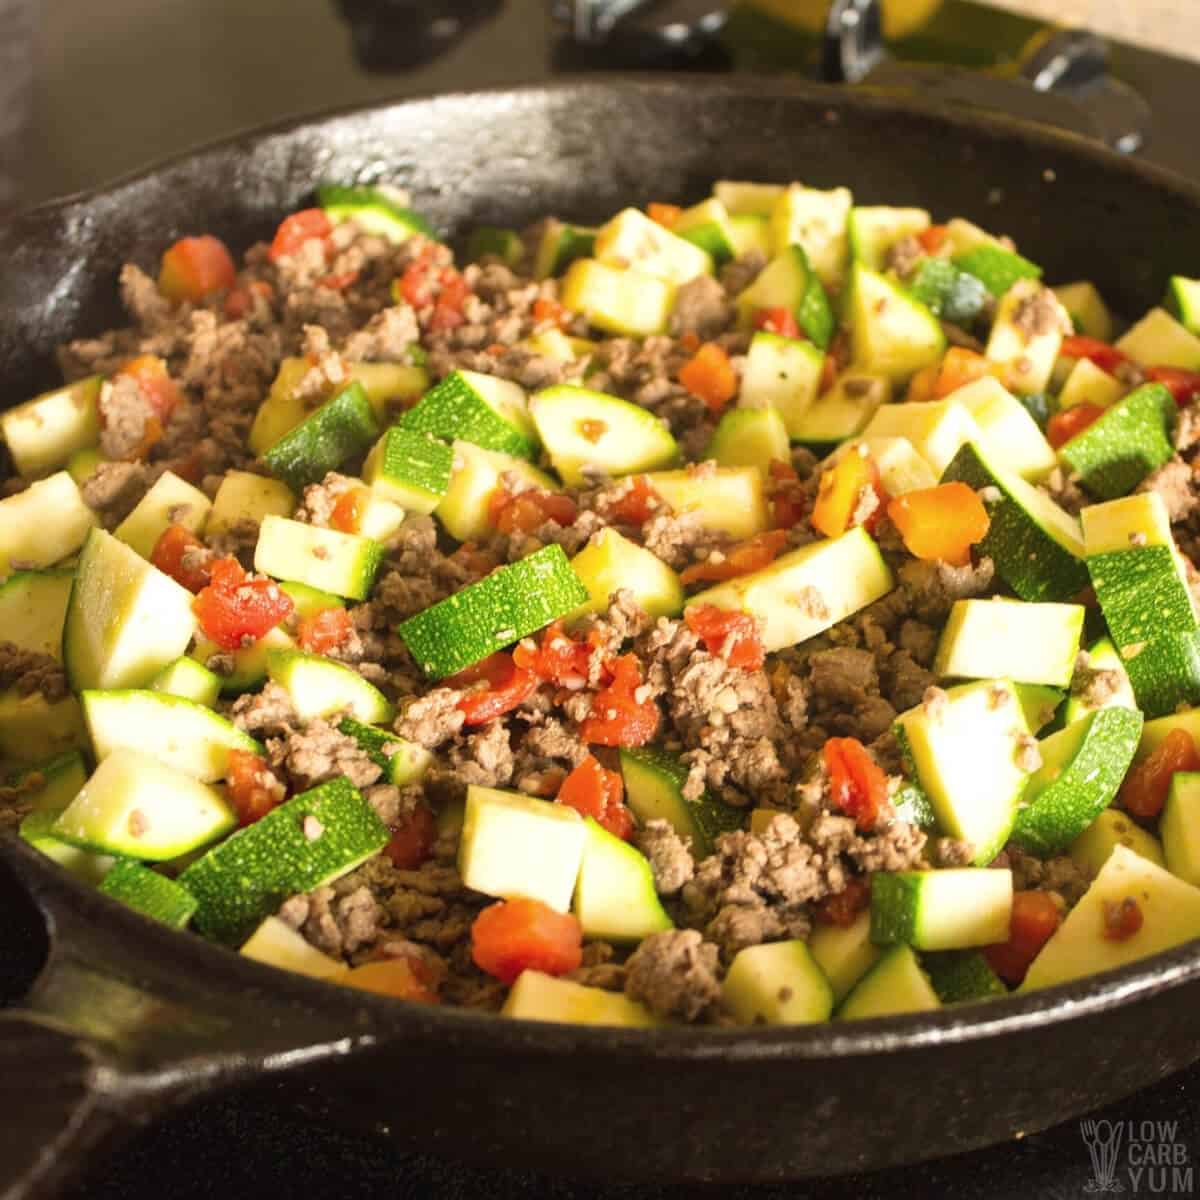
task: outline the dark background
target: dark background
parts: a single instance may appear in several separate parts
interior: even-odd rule
[[[409,94],[536,80],[552,71],[546,3],[511,0],[449,53],[431,64],[403,73],[369,73],[356,61],[347,25],[332,0],[42,0],[0,0],[0,144],[0,203],[31,203],[100,183],[182,149],[254,125],[325,108]],[[170,1200],[355,1197],[462,1197],[663,1200],[696,1194],[697,1189],[608,1186],[504,1172],[483,1172],[417,1155],[402,1155],[377,1142],[309,1122],[267,1091],[216,1099],[164,1119],[103,1164],[72,1192],[70,1200],[113,1200],[166,1195]],[[747,1190],[746,1196],[881,1200],[885,1197],[1052,1198],[1081,1197],[1093,1176],[1077,1122],[1000,1147],[901,1171],[816,1184]],[[1142,52],[1118,50],[1117,67],[1153,103],[1156,122],[1148,156],[1179,170],[1197,172],[1191,123],[1200,68]],[[1097,1115],[1113,1119],[1175,1122],[1192,1164],[1200,1157],[1200,1070],[1194,1070]],[[405,1105],[420,1102],[420,1080],[380,1078],[379,1088],[396,1097],[395,1125],[402,1125]],[[572,1119],[570,1111],[546,1114],[546,1138]],[[664,1112],[662,1130],[647,1130],[647,1137],[686,1136]],[[1104,1070],[1104,1046],[1096,1047],[1096,1071]],[[630,1145],[627,1170],[637,1163],[638,1147]],[[753,1107],[753,1095],[730,1100]]]

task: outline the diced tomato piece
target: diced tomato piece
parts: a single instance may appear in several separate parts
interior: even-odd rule
[[[340,495],[334,505],[329,517],[330,527],[345,533],[356,533],[360,530],[362,519],[365,514],[370,495],[366,487],[354,487],[348,489]]]
[[[688,567],[680,575],[681,582],[686,585],[699,581],[720,581],[736,577],[762,568],[770,564],[786,546],[788,539],[787,530],[775,529],[762,532],[738,543],[724,552],[718,561],[706,560]]]
[[[549,520],[563,527],[573,524],[578,515],[577,505],[568,495],[531,488],[513,495],[502,486],[493,491],[488,504],[488,519],[499,532],[508,533],[516,531],[531,533]]]
[[[949,236],[948,225],[931,225],[916,235],[917,240],[925,252],[930,255],[937,254],[947,242]]]
[[[660,718],[659,710],[653,699],[646,697],[639,700],[638,693],[642,686],[641,664],[634,654],[627,654],[610,661],[611,682],[593,696],[590,715],[581,723],[580,734],[584,741],[605,746],[640,746],[650,741],[657,730]]]
[[[533,304],[532,313],[535,321],[539,323],[546,322],[552,323],[559,328],[565,328],[572,321],[572,313],[556,300],[548,297],[541,297]]]
[[[1046,436],[1051,446],[1057,449],[1085,430],[1103,415],[1106,410],[1101,406],[1089,403],[1082,403],[1063,410],[1054,414],[1047,423]]]
[[[274,581],[263,577],[249,578],[235,557],[226,557],[217,560],[211,567],[211,582],[197,595],[193,607],[200,625],[206,636],[224,650],[233,651],[258,640],[292,613],[294,606],[293,601]]]
[[[669,229],[673,227],[682,213],[681,207],[673,204],[652,202],[647,207],[647,214],[651,220]]]
[[[436,823],[431,809],[425,803],[417,803],[392,831],[391,837],[382,852],[390,859],[395,867],[402,870],[414,870],[425,862],[431,855],[437,839]]]
[[[695,354],[679,371],[679,382],[690,392],[705,403],[712,412],[719,412],[737,393],[739,384],[737,375],[725,350],[717,343],[709,342],[702,345]]]
[[[946,353],[939,369],[933,395],[935,399],[944,398],[960,388],[983,377],[1005,370],[1004,365],[995,363],[978,353],[962,347],[951,347]]]
[[[1074,359],[1087,359],[1102,370],[1111,373],[1128,360],[1127,356],[1117,348],[1096,338],[1082,335],[1072,335],[1064,339],[1060,351],[1061,356]]]
[[[825,897],[814,906],[814,919],[819,924],[841,927],[847,927],[854,923],[860,913],[866,910],[870,902],[870,885],[869,878],[855,876],[848,879],[845,887],[841,892]]]
[[[823,747],[823,757],[829,778],[832,803],[837,809],[854,818],[859,831],[868,832],[874,829],[880,814],[888,804],[888,778],[859,740],[848,738],[830,738]]]
[[[1061,923],[1062,915],[1055,899],[1048,892],[1028,890],[1014,892],[1008,941],[984,947],[984,954],[989,964],[999,977],[1011,986],[1017,986],[1022,982],[1030,965]]]
[[[1135,817],[1146,820],[1156,818],[1164,807],[1173,775],[1181,771],[1190,772],[1200,770],[1200,757],[1194,739],[1185,729],[1174,729],[1164,738],[1163,742],[1141,762],[1134,765],[1127,774],[1119,794],[1119,802],[1124,809]]]
[[[1146,374],[1147,379],[1164,385],[1170,390],[1176,403],[1182,406],[1196,399],[1200,394],[1200,372],[1165,366],[1155,366],[1147,369]]]
[[[423,978],[415,959],[405,956],[369,961],[332,977],[331,982],[374,994],[421,1003],[438,1003],[438,997],[427,978]]]
[[[627,841],[633,832],[633,820],[631,812],[623,802],[623,782],[619,772],[606,769],[594,756],[589,755],[566,776],[558,792],[557,802],[567,806],[594,820],[610,833]]]
[[[324,211],[319,208],[311,208],[296,212],[285,218],[278,227],[269,250],[269,258],[273,261],[295,254],[303,244],[312,239],[325,239],[332,233],[333,225]]]
[[[531,672],[540,679],[575,689],[581,688],[587,681],[592,648],[588,643],[574,640],[564,633],[561,621],[553,623],[544,631],[539,645],[532,648],[526,643],[519,644],[513,651],[514,661],[520,668]]]
[[[408,264],[400,277],[393,285],[394,298],[408,303],[412,308],[420,310],[432,303],[434,281],[429,262],[418,258]]]
[[[1126,897],[1118,902],[1103,901],[1103,935],[1106,940],[1115,941],[1125,941],[1137,933],[1144,923],[1143,911],[1134,897]]]
[[[232,287],[236,279],[236,267],[228,249],[221,240],[209,234],[196,237],[186,237],[176,242],[163,254],[158,279],[158,289],[167,299],[197,303],[212,293]]]
[[[153,409],[160,422],[165,423],[174,409],[183,399],[182,392],[170,377],[164,359],[153,355],[141,355],[124,362],[114,374],[134,378],[139,390]]]
[[[687,330],[679,337],[679,347],[683,350],[690,354],[694,354],[699,348],[702,343],[698,334],[692,330]]]
[[[472,959],[480,969],[509,985],[526,969],[538,970],[551,975],[561,975],[578,968],[582,960],[582,930],[578,920],[571,914],[559,913],[540,901],[529,899],[512,899],[494,904],[481,911],[471,927]]]
[[[816,530],[828,537],[837,537],[849,528],[864,501],[870,501],[870,491],[875,493],[875,504],[867,519],[858,521],[871,529],[881,515],[886,495],[883,491],[878,470],[865,445],[859,443],[843,456],[834,467],[822,473],[811,517],[811,523]]]
[[[791,528],[804,518],[807,510],[807,497],[792,464],[773,458],[768,466],[768,492],[771,503],[773,523],[776,528],[787,530]]]
[[[755,329],[793,339],[800,339],[801,332],[793,312],[785,306],[755,309],[752,320]]]
[[[517,666],[509,652],[499,651],[444,681],[446,686],[471,688],[460,699],[457,705],[468,725],[484,724],[516,708],[536,690],[539,680],[529,671]]]
[[[192,592],[198,592],[210,582],[209,564],[212,554],[197,537],[183,525],[171,524],[161,534],[152,550],[150,560],[153,565]]]
[[[932,365],[924,368],[916,373],[909,382],[906,398],[907,402],[925,402],[933,400],[936,394],[940,372],[938,365]]]
[[[640,475],[623,481],[621,495],[607,504],[606,513],[613,522],[634,525],[642,525],[663,508],[663,501],[655,491],[646,476]]]
[[[970,548],[984,538],[990,523],[984,504],[973,489],[961,482],[951,482],[931,488],[913,491],[891,500],[887,509],[888,515],[900,533],[906,547],[915,557],[925,560],[941,560],[956,566],[966,565],[970,560]]]
[[[247,826],[260,819],[282,802],[286,789],[272,772],[264,759],[248,751],[232,749],[228,752],[226,786],[226,793],[238,817],[240,826]]]
[[[765,661],[765,653],[755,620],[750,614],[721,609],[713,605],[691,605],[685,611],[685,620],[688,627],[700,637],[711,654],[723,656],[731,667],[753,670],[759,669]]]
[[[347,641],[353,633],[354,627],[350,613],[344,608],[330,607],[321,610],[301,620],[297,632],[297,641],[301,648],[310,653],[326,655]]]
[[[254,297],[259,296],[269,301],[274,297],[274,290],[268,282],[261,280],[254,280],[247,285],[232,288],[225,299],[224,306],[224,313],[227,318],[234,320],[243,318],[252,310]]]

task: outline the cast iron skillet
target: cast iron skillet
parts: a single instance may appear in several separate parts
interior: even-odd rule
[[[987,1145],[1053,1124],[1126,1095],[1200,1058],[1194,1015],[1200,1005],[1200,956],[1195,945],[1047,993],[920,1016],[794,1030],[642,1032],[517,1023],[373,998],[260,967],[190,936],[173,933],[80,886],[21,843],[0,843],[0,896],[10,963],[16,943],[37,950],[48,926],[46,965],[18,1007],[0,1014],[0,1186],[8,1197],[48,1195],[78,1168],[84,1156],[171,1105],[223,1085],[277,1081],[279,1099],[409,1144],[480,1163],[664,1180],[774,1180],[882,1167]],[[115,274],[126,257],[151,266],[163,246],[181,234],[213,230],[241,249],[309,200],[318,180],[394,180],[412,189],[416,205],[452,234],[479,222],[519,225],[549,211],[592,222],[631,202],[699,199],[717,176],[849,185],[863,201],[921,204],[1010,232],[1055,280],[1091,277],[1118,308],[1135,314],[1155,302],[1168,274],[1200,264],[1200,190],[1075,138],[1004,119],[933,110],[894,97],[747,80],[729,83],[616,79],[418,100],[296,123],[222,143],[100,192],[38,209],[0,232],[0,402],[13,403],[54,382],[52,348],[64,339],[119,324]]]

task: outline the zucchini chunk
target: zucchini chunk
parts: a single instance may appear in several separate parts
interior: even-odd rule
[[[898,208],[882,206],[856,207],[851,209],[848,219],[849,248],[851,256],[869,269],[876,271],[884,271],[888,252],[898,241],[917,235],[930,227],[931,219],[928,210],[917,208]]]
[[[882,275],[856,263],[851,274],[850,312],[854,363],[866,370],[887,376],[898,384],[941,359],[946,347],[945,336],[937,319],[930,310],[897,285]]]
[[[726,1006],[740,1024],[796,1025],[827,1021],[833,1012],[834,998],[830,984],[803,940],[790,940],[746,947],[737,953],[722,983],[722,995]]]
[[[165,471],[129,514],[113,531],[115,537],[129,546],[144,558],[149,559],[160,536],[172,524],[180,524],[197,536],[203,531],[213,505],[203,492],[170,471]]]
[[[885,952],[848,995],[836,1015],[838,1019],[851,1020],[933,1010],[941,1007],[941,1002],[928,977],[922,969],[915,952],[909,945],[899,944]]]
[[[23,694],[14,686],[0,693],[0,759],[15,763],[31,764],[76,749],[85,749],[88,744],[81,708],[75,695],[69,695],[51,703],[39,692]]]
[[[1075,332],[1105,341],[1111,341],[1114,328],[1113,318],[1098,289],[1090,281],[1081,281],[1059,286],[1053,289],[1060,303],[1071,318]]]
[[[793,245],[801,247],[824,287],[836,292],[842,286],[849,257],[849,216],[853,200],[851,192],[843,187],[824,191],[791,183],[774,202],[770,216],[770,231],[773,246],[777,255]]]
[[[1063,463],[1082,478],[1083,487],[1100,499],[1112,499],[1129,493],[1148,475],[1175,455],[1170,436],[1177,407],[1169,391],[1163,385],[1151,383],[1140,387],[1106,409],[1102,416],[1059,448],[1058,454]]]
[[[1109,637],[1104,637],[1091,644],[1087,649],[1089,670],[1111,672],[1108,680],[1111,685],[1103,697],[1090,697],[1087,692],[1069,695],[1064,712],[1064,724],[1070,725],[1093,712],[1109,707],[1137,708],[1137,703],[1122,659]]]
[[[191,657],[182,657],[167,665],[148,685],[150,690],[170,696],[176,696],[210,708],[216,703],[221,691],[221,678]]]
[[[214,788],[141,752],[123,747],[106,756],[51,828],[52,835],[83,848],[140,860],[167,861],[207,844],[234,827],[237,817]]]
[[[230,946],[238,946],[291,895],[312,890],[346,874],[385,845],[391,833],[347,778],[337,778],[284,802],[251,825],[237,831],[187,867],[177,880],[199,901],[193,922],[198,932]]]
[[[610,833],[589,817],[584,819],[587,831],[574,893],[573,909],[585,936],[620,943],[635,943],[653,933],[674,928],[674,923],[662,907],[657,895],[650,863],[634,846]]]
[[[906,437],[879,436],[863,437],[843,443],[825,462],[831,466],[863,444],[879,472],[881,485],[891,498],[912,491],[935,487],[939,480],[926,460],[916,450]]]
[[[727,410],[721,424],[743,410],[776,410],[785,428],[784,453],[777,456],[787,461],[786,437],[798,427],[800,421],[816,400],[824,363],[824,353],[810,341],[788,338],[765,332],[756,332],[752,338],[742,377],[738,409]]]
[[[192,609],[193,595],[107,532],[93,528],[83,548],[66,613],[63,635],[63,660],[69,682],[74,690],[144,687],[162,668],[185,653],[197,624]]]
[[[448,490],[453,466],[454,454],[451,447],[431,434],[396,425],[387,430],[370,452],[364,465],[363,478],[377,494],[395,503],[406,511],[424,514],[434,511]]]
[[[186,928],[198,905],[193,895],[176,882],[135,861],[125,860],[115,863],[98,885],[101,892],[135,910],[176,929]]]
[[[740,407],[725,410],[704,454],[705,459],[714,459],[721,467],[753,466],[766,475],[772,461],[788,462],[790,458],[790,440],[785,420],[778,407]],[[745,394],[745,380],[743,380],[743,397]]]
[[[621,770],[629,806],[640,823],[663,818],[689,843],[697,860],[712,853],[716,838],[723,833],[741,829],[745,821],[744,811],[724,803],[706,793],[696,800],[688,800],[682,793],[689,769],[667,752],[651,748],[623,749],[619,751]]]
[[[1143,367],[1166,366],[1190,370],[1200,370],[1200,337],[1189,331],[1162,308],[1155,308],[1126,332],[1115,344],[1118,349]]]
[[[383,556],[383,547],[371,538],[320,527],[278,516],[270,515],[263,519],[254,555],[254,569],[273,578],[296,582],[352,600],[364,600],[369,594]]]
[[[557,491],[559,485],[547,474],[523,459],[484,449],[469,442],[455,441],[450,458],[451,470],[445,492],[432,511],[452,537],[462,542],[483,539],[494,529],[489,513],[490,503],[496,490],[502,486],[505,474],[511,474],[518,480],[542,491]]]
[[[690,598],[687,605],[712,605],[723,609],[746,612],[759,619],[763,647],[768,653],[807,640],[877,600],[892,589],[895,581],[874,540],[860,525],[837,537],[812,543],[784,555],[766,567],[721,583]]]
[[[397,631],[424,672],[432,678],[442,678],[460,670],[544,627],[550,622],[573,612],[590,599],[587,590],[573,571],[560,545],[550,544],[515,563],[500,568],[484,578],[399,624]]]
[[[714,184],[714,195],[733,217],[741,216],[770,217],[777,203],[785,191],[785,185],[742,181],[720,180]]]
[[[840,1004],[849,992],[880,958],[883,951],[870,940],[871,919],[869,911],[864,911],[848,926],[816,924],[809,938],[808,948],[813,960],[827,978],[836,1004]]]
[[[1075,597],[1090,581],[1084,561],[1084,545],[1079,522],[1050,498],[1017,475],[997,465],[976,441],[960,448],[941,476],[944,481],[959,480],[981,492],[990,520],[989,530],[979,545],[980,553],[991,557],[999,574],[1018,596],[1029,602],[1068,601]]]
[[[983,953],[975,949],[937,952],[922,955],[922,965],[942,1004],[962,1003],[1008,996],[1008,989],[991,968]]]
[[[1140,827],[1124,811],[1110,807],[1100,813],[1089,827],[1069,846],[1068,855],[1088,877],[1094,878],[1107,861],[1115,847],[1121,846],[1165,868],[1165,855],[1159,840],[1153,835]]]
[[[982,432],[972,416],[964,407],[951,400],[889,404],[878,409],[862,432],[863,440],[878,437],[905,437],[928,463],[935,474],[942,475],[962,446],[968,443],[982,443]]]
[[[402,416],[398,424],[401,429],[448,440],[459,439],[496,451],[527,459],[535,457],[538,447],[538,433],[530,417],[524,389],[508,380],[468,370],[456,370],[447,375]]]
[[[95,515],[84,502],[78,486],[69,473],[62,471],[36,481],[24,490],[0,501],[0,578],[13,574],[15,562],[23,571],[52,566],[78,551],[97,522]]]
[[[271,474],[282,480],[298,495],[308,484],[319,483],[328,472],[335,470],[349,459],[365,453],[380,432],[373,410],[363,386],[355,380],[285,433],[262,454],[262,461]]]
[[[208,538],[228,532],[241,523],[249,522],[259,526],[266,515],[290,517],[297,507],[296,499],[289,487],[282,481],[243,471],[230,471],[225,474],[213,500],[206,527]]]
[[[1039,280],[1043,273],[1041,268],[1014,251],[992,244],[982,244],[956,254],[953,258],[954,265],[981,281],[991,294],[997,298],[1004,296],[1019,281],[1027,279]]]
[[[378,187],[323,184],[317,188],[317,200],[334,225],[351,219],[364,231],[383,237],[394,243],[404,242],[417,233],[433,239],[434,231],[426,219],[405,205],[397,203],[388,189]]]
[[[35,479],[65,466],[76,452],[97,446],[100,436],[100,424],[97,404],[102,380],[102,376],[94,375],[42,394],[0,414],[0,430],[18,473],[25,479]]]
[[[1043,858],[1065,851],[1111,803],[1121,785],[1136,750],[1143,723],[1142,714],[1135,709],[1114,707],[1097,711],[1040,741],[1042,766],[1030,776],[1020,801],[1010,840],[1028,852]]]
[[[4,781],[5,785],[19,790],[23,800],[36,812],[60,812],[74,799],[86,781],[87,773],[82,755],[76,750],[69,750],[52,758],[21,769],[7,776]]]
[[[502,1016],[513,1019],[546,1021],[569,1024],[653,1028],[664,1023],[641,1004],[621,994],[559,978],[527,968],[515,981],[500,1011]]]
[[[524,241],[516,230],[492,226],[479,226],[472,231],[468,246],[467,255],[469,260],[478,261],[489,255],[499,258],[510,268],[518,267],[525,255]]]
[[[353,737],[372,760],[383,769],[385,781],[401,787],[420,781],[433,761],[433,755],[423,747],[381,729],[363,723],[352,717],[346,717],[339,724],[340,732]]]
[[[572,385],[557,385],[539,391],[530,400],[530,413],[554,469],[567,486],[582,486],[587,482],[584,468],[591,465],[614,477],[675,465],[679,460],[679,449],[666,423],[649,411],[617,397]]]
[[[671,233],[692,243],[708,254],[714,264],[719,265],[738,256],[738,236],[727,210],[720,200],[713,197],[682,211],[671,226]]]
[[[1200,886],[1200,772],[1178,772],[1172,776],[1170,788],[1161,823],[1162,846],[1167,867],[1173,875],[1194,886]]]
[[[885,376],[851,368],[839,375],[833,387],[819,397],[793,421],[789,431],[794,440],[810,446],[824,448],[840,443],[864,431],[891,397],[891,381]]]
[[[993,377],[986,376],[954,391],[947,399],[964,407],[972,416],[980,431],[980,442],[995,462],[1034,484],[1046,477],[1058,463],[1056,454],[1026,407]]]
[[[590,613],[607,611],[613,593],[622,588],[631,591],[637,604],[651,617],[678,616],[684,606],[685,594],[676,572],[651,552],[627,539],[614,528],[606,527],[595,534],[584,548],[571,561],[571,567],[588,592],[590,599],[569,615],[573,620]]]
[[[1200,890],[1122,845],[1115,847],[1090,887],[1033,961],[1020,990],[1029,991],[1109,970],[1182,944],[1200,936]],[[1120,939],[1104,936],[1111,909],[1126,902],[1136,903],[1142,919],[1139,929]]]
[[[267,656],[267,668],[270,678],[287,692],[293,707],[303,722],[344,710],[365,724],[389,724],[395,716],[394,707],[379,690],[350,667],[319,655],[292,649],[271,650]]]
[[[925,871],[877,872],[871,879],[871,940],[878,945],[905,943],[921,950],[964,949],[1008,940],[1013,892],[1011,871],[986,867],[970,867]]]
[[[928,700],[899,716],[894,727],[915,775],[935,811],[941,833],[970,842],[974,850],[973,863],[979,867],[990,863],[1005,845],[1016,818],[1017,805],[1030,773],[1019,764],[1022,747],[1031,740],[1026,719],[1010,682],[998,679],[960,685]]]
[[[278,625],[252,645],[229,652],[222,651],[216,644],[200,636],[189,655],[201,664],[218,663],[220,668],[213,671],[218,675],[222,695],[236,695],[259,688],[267,678],[267,658],[270,651],[293,648],[295,643]]]
[[[94,853],[59,839],[50,832],[59,814],[56,810],[34,810],[23,819],[19,828],[19,837],[29,845],[50,859],[80,882],[92,886],[97,886],[119,860],[114,856]]]
[[[1120,381],[1088,360],[1080,358],[1071,370],[1058,397],[1059,410],[1063,410],[1086,403],[1108,408],[1122,398],[1126,390]]]
[[[1026,278],[1014,283],[1000,301],[986,349],[986,356],[993,361],[1007,366],[1008,382],[1012,391],[1019,395],[1031,395],[1046,392],[1061,349],[1063,337],[1070,328],[1070,320],[1052,292],[1035,280]]]
[[[1172,276],[1168,282],[1167,291],[1163,306],[1173,318],[1179,321],[1188,332],[1194,335],[1200,332],[1200,280],[1192,279],[1180,276]]]
[[[698,276],[713,274],[713,264],[710,255],[698,245],[681,237],[636,209],[628,207],[595,232],[593,255],[601,263],[623,269],[628,269],[675,284],[683,284]]]
[[[73,572],[67,570],[19,571],[0,586],[0,629],[3,639],[23,649],[62,659],[62,636],[66,612],[73,583]]]
[[[941,677],[976,679],[996,678],[1004,674],[1014,682],[1066,687],[1072,678],[1086,611],[1082,605],[1035,603],[997,598],[985,600],[959,600],[954,603],[940,639],[933,666],[934,673]]]
[[[299,933],[277,917],[267,916],[238,950],[242,956],[264,964],[319,979],[329,980],[345,971],[345,964],[324,954],[313,946]]]
[[[80,696],[97,764],[119,750],[140,750],[157,761],[207,784],[225,778],[231,749],[260,754],[263,749],[253,738],[204,705],[159,691],[130,689],[110,691],[85,690]]]
[[[580,258],[569,267],[561,285],[561,301],[568,310],[583,314],[594,328],[619,336],[645,337],[665,333],[674,306],[676,287],[672,282],[638,271],[613,267],[590,258]]]
[[[762,309],[784,308],[793,314],[798,326],[815,348],[822,351],[828,346],[835,329],[835,320],[820,278],[801,245],[786,245],[776,251],[776,255],[756,277],[753,282],[736,297],[735,304],[739,329],[752,328],[756,312]]]
[[[549,219],[545,224],[534,258],[534,277],[539,280],[559,275],[578,259],[589,258],[593,255],[597,229],[568,224],[555,219]]]
[[[678,514],[692,514],[704,529],[727,534],[736,539],[745,539],[765,530],[769,524],[762,472],[752,467],[714,467],[710,464],[695,464],[684,469],[649,473],[645,477],[653,490]]]
[[[475,891],[504,899],[523,898],[538,900],[561,913],[569,910],[583,856],[588,831],[584,819],[572,808],[518,793],[469,785],[458,857],[458,868],[464,884]]]

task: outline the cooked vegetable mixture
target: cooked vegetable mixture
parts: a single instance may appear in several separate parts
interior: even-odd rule
[[[129,263],[119,281],[131,325],[61,348],[65,385],[0,414],[11,469],[0,470],[0,824],[119,901],[266,963],[381,994],[547,1020],[630,1025],[799,1023],[922,1010],[1054,985],[1200,937],[1200,484],[1200,281],[1172,278],[1163,304],[1126,329],[1088,281],[1052,288],[1006,238],[914,208],[857,207],[849,191],[722,181],[702,204],[626,209],[597,229],[550,218],[530,230],[478,229],[462,266],[395,190],[329,187],[238,263],[214,235],[185,237],[164,251],[155,278]]]

